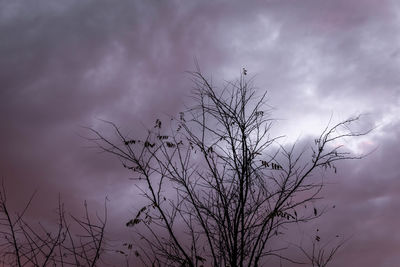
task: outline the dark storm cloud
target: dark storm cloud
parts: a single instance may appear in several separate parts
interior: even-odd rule
[[[389,234],[400,219],[393,214],[400,201],[397,195],[399,172],[396,167],[400,153],[396,145],[399,135],[398,115],[400,111],[399,68],[400,5],[395,1],[362,0],[348,1],[328,1],[304,0],[239,2],[225,1],[27,1],[5,1],[0,1],[0,111],[2,150],[0,157],[1,176],[6,178],[10,193],[16,199],[39,188],[38,202],[44,203],[57,198],[58,191],[74,205],[85,199],[101,202],[107,194],[117,217],[130,207],[132,186],[127,179],[129,174],[120,169],[119,162],[85,147],[89,144],[78,135],[87,133],[79,126],[105,127],[98,119],[107,119],[115,122],[130,134],[139,134],[161,114],[173,115],[182,110],[192,87],[185,70],[193,70],[195,56],[206,74],[211,75],[216,84],[237,77],[244,65],[261,90],[268,89],[270,99],[283,132],[289,132],[288,143],[300,136],[307,136],[322,129],[333,112],[336,121],[358,113],[369,113],[363,123],[368,127],[380,126],[371,135],[351,147],[364,153],[377,146],[377,151],[366,159],[355,163],[343,164],[338,182],[327,196],[342,209],[324,222],[332,233],[340,223],[352,229],[346,232],[355,236],[337,260],[340,267],[350,262],[361,265],[360,253],[368,253],[377,266],[385,266],[383,258],[393,257],[392,248],[400,245],[398,237]],[[371,252],[377,247],[386,249],[375,254]],[[388,225],[383,231],[376,225]]]
[[[48,5],[48,1],[38,1],[31,6],[21,2],[7,9],[15,14],[1,25],[1,35],[6,37],[1,45],[2,60],[0,67],[2,89],[1,94],[1,120],[7,127],[2,133],[2,140],[7,140],[4,157],[14,162],[19,162],[23,165],[35,159],[45,161],[41,164],[31,163],[41,169],[46,165],[47,173],[55,164],[51,160],[59,161],[68,155],[71,139],[78,126],[88,124],[97,117],[122,121],[120,114],[139,117],[144,121],[158,112],[169,111],[180,102],[179,91],[186,90],[181,87],[185,62],[193,60],[184,56],[182,47],[175,47],[177,39],[170,35],[175,14],[172,6],[144,6],[131,2],[122,2],[118,5],[110,1],[82,1],[64,6],[57,4]],[[39,151],[45,154],[38,157],[33,156]],[[22,163],[24,155],[29,161]]]
[[[380,108],[385,109],[389,98],[392,102],[397,90],[393,90],[399,83],[397,72],[400,63],[395,56],[398,46],[398,13],[394,3],[383,1],[289,1],[275,2],[271,1],[262,8],[258,9],[246,23],[238,19],[231,28],[225,26],[226,33],[221,36],[221,44],[231,51],[233,66],[251,58],[248,63],[250,72],[257,73],[257,83],[270,90],[272,101],[276,101],[279,105],[293,113],[292,109],[307,108],[312,110],[329,111],[337,110],[347,105],[346,109],[355,112],[368,112]],[[315,99],[319,100],[321,105],[315,104]],[[377,101],[383,104],[378,108]]]

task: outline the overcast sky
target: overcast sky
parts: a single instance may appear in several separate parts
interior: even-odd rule
[[[41,0],[0,0],[0,119],[1,131],[0,176],[5,179],[10,200],[18,207],[36,188],[38,192],[30,215],[37,218],[51,214],[59,192],[70,210],[78,210],[85,198],[95,208],[108,196],[110,200],[111,231],[122,228],[134,209],[138,197],[128,174],[116,159],[88,147],[88,143],[82,136],[84,126],[102,128],[99,119],[111,120],[133,135],[143,133],[143,126],[150,125],[161,114],[175,115],[183,109],[192,88],[189,75],[184,71],[193,70],[195,57],[205,74],[217,83],[237,78],[244,66],[259,90],[268,90],[269,104],[275,108],[274,116],[278,119],[277,132],[286,133],[286,143],[319,133],[326,125],[331,115],[337,121],[362,113],[361,127],[377,127],[372,134],[347,145],[356,153],[364,153],[376,149],[374,153],[363,160],[343,163],[324,193],[326,203],[334,203],[337,207],[315,224],[325,229],[327,236],[338,233],[350,238],[331,266],[370,266],[393,267],[400,263],[400,193],[400,145],[400,2],[395,0],[323,0],[239,1],[73,0],[63,1]]]

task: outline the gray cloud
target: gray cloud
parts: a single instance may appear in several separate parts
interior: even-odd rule
[[[353,146],[365,152],[377,146],[378,150],[366,159],[342,165],[337,183],[329,187],[326,200],[337,203],[338,209],[321,221],[332,234],[338,229],[353,237],[344,251],[337,256],[336,265],[393,266],[396,258],[394,248],[400,243],[394,227],[399,220],[395,212],[400,200],[397,195],[399,173],[397,165],[400,152],[396,145],[399,135],[398,117],[400,100],[399,77],[400,52],[398,46],[400,7],[396,1],[315,1],[256,1],[251,3],[224,1],[106,1],[70,1],[61,3],[52,1],[5,1],[0,1],[0,111],[2,150],[0,157],[1,176],[6,178],[10,194],[20,204],[20,196],[29,195],[33,188],[40,189],[35,208],[45,215],[46,204],[61,192],[74,209],[85,199],[100,204],[108,194],[115,219],[131,207],[133,185],[127,180],[129,174],[121,170],[119,162],[85,147],[89,144],[78,135],[87,134],[80,126],[104,127],[98,119],[113,120],[129,133],[139,134],[161,114],[175,114],[184,108],[183,103],[188,102],[192,85],[185,71],[193,69],[195,56],[205,73],[213,77],[216,84],[237,77],[243,65],[249,70],[260,90],[268,89],[271,105],[275,107],[281,131],[289,134],[287,141],[314,133],[324,127],[333,112],[335,121],[359,113],[369,113],[364,122],[368,126],[379,126],[371,135]]]

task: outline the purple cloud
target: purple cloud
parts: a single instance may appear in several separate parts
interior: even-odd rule
[[[398,196],[400,172],[397,165],[400,152],[397,143],[399,137],[400,75],[400,54],[398,46],[400,5],[395,1],[315,1],[256,1],[251,3],[223,1],[170,1],[161,3],[157,1],[70,1],[64,4],[43,0],[27,3],[20,1],[0,1],[0,111],[2,150],[0,157],[1,176],[6,178],[8,192],[16,207],[21,207],[33,190],[39,190],[30,215],[37,218],[49,216],[47,211],[54,207],[59,191],[71,210],[79,209],[83,200],[87,199],[95,209],[101,207],[106,195],[110,200],[110,216],[114,220],[111,232],[119,233],[138,198],[129,177],[118,161],[87,147],[89,143],[79,135],[87,134],[80,126],[103,127],[99,119],[111,120],[121,126],[126,132],[139,135],[161,114],[176,115],[189,102],[192,85],[185,71],[194,69],[194,58],[198,59],[202,69],[217,85],[238,76],[242,67],[246,67],[260,90],[268,90],[271,105],[276,108],[275,117],[281,120],[277,132],[288,133],[286,143],[319,132],[326,124],[332,113],[336,121],[358,113],[366,113],[365,126],[378,127],[370,136],[348,145],[357,152],[365,152],[377,147],[375,152],[363,160],[341,164],[339,175],[328,178],[335,182],[326,189],[325,203],[336,203],[337,209],[327,214],[318,222],[326,228],[327,234],[341,232],[351,238],[331,266],[395,266],[399,259],[395,252],[400,245],[396,227],[400,219],[396,212],[400,200]]]

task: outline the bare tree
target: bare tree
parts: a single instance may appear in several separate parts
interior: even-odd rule
[[[104,251],[104,234],[107,218],[107,211],[105,206],[105,213],[103,218],[98,216],[94,222],[89,215],[86,201],[85,204],[85,213],[83,218],[78,218],[71,215],[67,216],[60,200],[58,201],[57,213],[58,220],[56,224],[45,227],[42,223],[36,225],[29,223],[24,219],[24,215],[31,204],[32,196],[21,213],[14,213],[10,212],[5,188],[3,183],[0,192],[0,263],[3,266],[75,266],[97,266],[97,263],[101,260],[101,256]],[[70,219],[74,224],[70,223]]]
[[[363,135],[368,132],[353,132],[349,127],[358,117],[348,119],[325,129],[310,147],[311,151],[309,159],[307,149],[298,150],[296,144],[288,148],[278,144],[279,137],[271,137],[271,129],[275,121],[270,116],[270,110],[266,110],[266,93],[258,96],[243,72],[239,80],[227,83],[223,90],[217,90],[199,71],[191,73],[195,87],[193,95],[196,104],[180,114],[178,119],[171,118],[171,129],[166,129],[159,118],[143,140],[127,137],[115,124],[108,122],[116,132],[117,141],[107,138],[97,130],[91,129],[95,136],[91,139],[103,150],[117,156],[125,167],[135,173],[138,187],[148,202],[126,226],[137,227],[139,236],[148,245],[139,247],[135,253],[145,266],[258,266],[269,256],[282,256],[281,251],[286,247],[274,247],[273,241],[280,238],[290,224],[309,221],[319,216],[324,212],[313,205],[325,183],[314,175],[317,169],[336,171],[335,161],[360,158],[349,154],[338,141],[345,138]],[[308,205],[308,209],[300,208]]]

